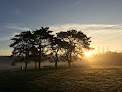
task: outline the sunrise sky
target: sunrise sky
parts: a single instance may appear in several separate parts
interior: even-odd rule
[[[13,42],[9,39],[11,38],[17,33],[24,31],[39,29],[41,26],[45,27],[49,26],[51,31],[52,30],[55,32],[61,31],[65,31],[71,29],[81,30],[82,31],[90,37],[92,37],[91,40],[92,40],[91,47],[97,48],[98,47],[106,47],[113,51],[122,51],[122,0],[0,0],[0,55],[10,55],[12,49],[9,48],[9,44]]]

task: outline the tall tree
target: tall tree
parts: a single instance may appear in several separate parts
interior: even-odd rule
[[[61,32],[57,33],[57,37],[62,40],[67,42],[74,47],[76,48],[71,48],[65,49],[65,54],[67,62],[68,60],[68,65],[71,66],[72,58],[73,55],[79,55],[77,54],[81,55],[83,51],[82,49],[84,48],[88,49],[92,49],[88,46],[90,46],[90,41],[91,43],[90,38],[91,37],[87,37],[83,32],[75,30],[70,30],[66,32],[61,31],[63,32]]]
[[[51,44],[51,51],[49,59],[53,62],[54,60],[55,64],[55,68],[57,68],[57,63],[58,63],[60,58],[62,57],[62,52],[63,54],[62,50],[65,49],[71,48],[71,45],[67,43],[69,42],[64,41],[60,41],[62,40],[57,38],[58,37],[52,37],[54,38],[50,40],[51,42],[50,46]],[[69,48],[69,46],[70,46],[70,47]]]
[[[30,40],[31,34],[31,32],[29,31],[25,31],[27,32],[21,32],[21,33],[14,36],[14,38],[10,39],[14,41],[11,45],[10,43],[10,47],[13,47],[14,51],[13,49],[12,56],[15,57],[14,62],[11,64],[14,64],[18,62],[25,62],[25,69],[27,69],[27,65],[29,61],[29,52],[32,45],[30,42],[31,38]]]
[[[40,68],[41,67],[41,63],[44,59],[45,61],[46,55],[47,50],[46,50],[50,44],[49,42],[49,38],[50,39],[54,36],[50,34],[54,31],[50,31],[49,28],[49,27],[44,28],[42,27],[41,29],[34,31],[35,40],[35,44],[39,52],[39,63],[38,61],[39,65],[38,67]]]
[[[39,59],[38,53],[39,55],[37,48],[34,46],[33,45],[30,49],[30,54],[29,58],[33,61],[35,62],[35,70],[37,67],[37,62]]]

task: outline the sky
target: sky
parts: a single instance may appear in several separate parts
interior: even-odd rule
[[[61,31],[66,31],[72,29],[76,29],[76,30],[84,32],[88,37],[92,37],[91,47],[98,48],[108,48],[109,50],[116,51],[122,51],[122,40],[121,42],[122,36],[122,0],[0,0],[0,55],[10,55],[12,50],[13,49],[8,46],[13,42],[10,40],[14,35],[23,31],[34,30],[38,29],[42,27],[49,27],[51,28],[49,29],[54,31],[54,33]]]

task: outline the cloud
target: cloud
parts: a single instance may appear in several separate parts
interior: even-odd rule
[[[0,41],[5,41],[9,40],[17,34],[20,34],[16,32],[12,33],[12,34],[5,37],[0,37]]]
[[[13,26],[7,26],[7,28],[12,29],[24,31],[33,31],[29,28],[25,27]],[[13,33],[6,35],[8,36],[2,37],[0,37],[0,41],[4,41],[11,40],[9,39],[13,37],[17,34],[19,33],[17,32],[11,32]]]
[[[84,32],[88,37],[93,37],[91,38],[92,42],[93,43],[91,43],[93,47],[96,46],[96,47],[99,46],[105,46],[103,45],[111,47],[113,46],[113,49],[121,49],[122,45],[122,40],[121,42],[122,36],[122,25],[115,24],[111,25],[107,24],[65,24],[63,25],[54,25],[50,26],[50,30],[54,30],[54,33],[61,31],[65,31],[73,29]]]
[[[74,3],[72,6],[75,6],[81,3],[79,2]]]
[[[122,25],[115,24],[111,25],[107,24],[66,24],[60,25],[56,24],[58,25],[49,25],[51,31],[52,29],[54,32],[55,33],[62,31],[68,31],[66,30],[76,29],[76,30],[84,32],[88,37],[92,37],[91,39],[92,41],[91,46],[95,47],[102,46],[108,46],[113,48],[114,49],[118,50],[118,49],[120,50],[122,46],[122,40],[121,42],[122,36]],[[13,26],[9,26],[9,28],[18,30],[25,31],[31,30],[30,28],[24,27]],[[14,35],[18,33],[16,32],[17,33],[13,32],[11,35],[4,37],[0,38],[0,42],[1,41],[11,40],[9,39],[14,36]]]
[[[7,28],[18,30],[25,31],[33,31],[29,28],[25,27],[13,26],[8,26]]]
[[[121,32],[122,28],[122,25],[112,25],[98,24],[66,24],[62,25],[54,25],[50,26],[50,29],[55,31],[56,32],[61,31],[65,31],[69,30],[74,29],[85,32],[86,33],[95,33],[106,34],[111,32],[112,33],[113,32],[118,33],[116,32]]]
[[[0,41],[5,41],[11,39],[8,37],[2,37],[1,39],[0,37]]]

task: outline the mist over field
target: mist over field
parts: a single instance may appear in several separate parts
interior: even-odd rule
[[[85,56],[81,58],[75,59],[73,59],[73,63],[71,63],[71,67],[68,67],[68,63],[62,61],[58,62],[58,67],[57,69],[53,68],[55,67],[55,63],[50,63],[49,61],[45,61],[41,62],[41,69],[34,69],[35,67],[35,63],[33,62],[28,63],[28,67],[27,70],[21,70],[21,66],[25,67],[25,63],[16,63],[16,65],[15,66],[11,66],[11,64],[13,61],[14,60],[9,57],[11,56],[1,56],[0,59],[0,91],[3,92],[9,92],[10,90],[13,92],[41,92],[39,91],[44,92],[121,92],[122,90],[122,61],[122,55],[121,53],[113,52],[105,52],[107,53],[96,54],[98,55]],[[50,68],[44,68],[44,66],[54,66]]]
[[[0,70],[4,70],[13,69],[20,69],[22,65],[24,68],[25,64],[26,63],[18,63],[15,65],[14,66],[10,64],[13,62],[13,58],[12,60],[9,56],[0,56]],[[41,64],[42,69],[44,65],[45,66],[53,66],[54,68],[54,63],[51,63],[47,61],[43,61]],[[67,66],[68,65],[67,62],[58,62],[58,66]],[[29,64],[28,62],[28,68],[34,68],[35,66],[34,67],[34,62],[30,62]]]
[[[73,63],[70,65],[75,66],[97,66],[95,67],[100,66],[102,67],[107,66],[122,66],[122,53],[112,52],[107,52],[103,54],[101,53],[102,54],[98,54],[90,56],[85,56],[81,58],[83,59],[79,58],[76,60],[74,59]],[[9,56],[0,56],[0,70],[16,69],[20,69],[22,65],[24,68],[25,64],[24,62],[22,63],[16,63],[13,67],[11,64],[14,60]],[[41,68],[44,68],[44,66],[50,66],[54,67],[54,65],[55,65],[53,61],[52,63],[48,61],[43,61],[41,64]],[[58,61],[58,66],[66,66],[66,67],[68,66],[67,62],[61,61],[59,63]],[[35,67],[35,63],[33,62],[29,62],[28,65],[29,70],[31,68],[33,69]]]
[[[13,58],[12,60],[9,56],[0,56],[0,70],[4,70],[13,69],[20,69],[21,66],[23,66],[24,68],[25,64],[26,63],[17,63],[16,65],[12,66],[11,63],[13,62]],[[45,61],[41,63],[41,67],[43,68],[43,66],[54,66],[54,63],[51,63],[47,61]],[[28,68],[34,68],[34,62],[30,62],[29,64],[28,62]],[[67,64],[67,62],[58,62],[58,65],[61,66],[66,66]]]

